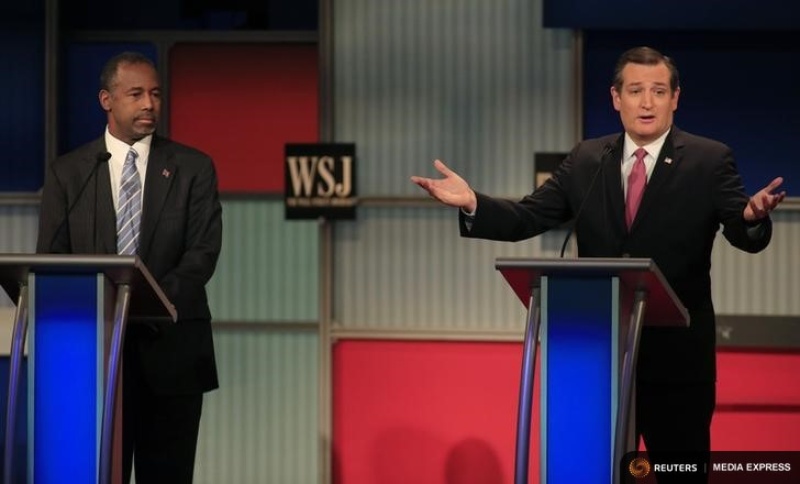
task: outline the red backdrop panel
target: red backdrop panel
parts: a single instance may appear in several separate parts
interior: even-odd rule
[[[170,132],[173,139],[201,149],[214,158],[218,172],[221,192],[230,193],[284,193],[284,143],[318,142],[318,79],[317,46],[311,44],[176,44],[170,51]]]
[[[772,411],[764,410],[739,412],[718,408],[713,418],[712,431],[712,450],[727,451],[768,450],[778,451],[785,450],[800,451],[800,412],[794,411]]]
[[[479,483],[508,484],[513,482],[514,448],[522,345],[513,343],[338,341],[333,352],[333,451],[335,484],[475,484]],[[800,355],[792,354],[722,351],[719,355],[718,407],[712,427],[713,450],[800,450],[800,393],[792,376],[800,373]],[[538,483],[538,384],[535,389],[530,483]]]
[[[521,345],[509,343],[341,341],[334,346],[333,451],[335,484],[446,484],[513,483],[516,418],[521,359]],[[538,475],[538,446],[532,447],[531,476]],[[531,431],[538,436],[539,426],[534,425]],[[538,400],[538,386],[534,395]]]
[[[797,376],[800,371],[800,353],[791,353],[724,350],[718,352],[717,407],[712,426],[712,445],[715,450],[800,450],[800,388],[797,384]]]
[[[750,405],[795,406],[800,409],[800,385],[797,384],[800,367],[800,353],[760,352],[749,350],[734,351],[726,350],[718,352],[718,384],[717,403],[719,408],[728,405]]]

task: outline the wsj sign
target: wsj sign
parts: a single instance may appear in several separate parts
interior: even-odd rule
[[[321,217],[333,219],[354,219],[356,199],[355,170],[355,144],[286,144],[285,149],[285,211],[286,219],[311,219]]]

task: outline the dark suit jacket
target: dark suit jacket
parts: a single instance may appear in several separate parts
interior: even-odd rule
[[[466,228],[461,214],[462,236],[508,241],[526,239],[558,226],[573,218],[581,204],[586,201],[576,223],[577,250],[581,257],[644,257],[653,259],[690,314],[690,328],[645,328],[642,335],[637,372],[639,381],[714,381],[716,377],[715,358],[715,319],[711,296],[710,266],[713,241],[721,224],[726,239],[735,246],[751,253],[765,249],[771,237],[771,220],[763,220],[755,238],[751,238],[742,213],[749,199],[737,170],[731,150],[722,143],[690,134],[673,127],[662,148],[630,231],[626,228],[620,163],[624,136],[616,134],[579,143],[545,184],[518,202],[505,201],[478,194],[477,210],[470,231]],[[602,160],[602,169],[591,189],[592,179],[601,167],[601,156],[604,151],[608,153]]]
[[[145,331],[133,320],[129,326],[129,336],[145,335],[137,343],[141,364],[147,381],[156,392],[167,394],[184,394],[208,391],[218,386],[210,322],[211,317],[205,286],[214,272],[221,246],[222,221],[215,169],[211,158],[199,151],[158,136],[153,136],[145,178],[142,219],[138,254],[178,311],[177,324],[160,324]],[[47,168],[42,196],[37,253],[116,254],[116,217],[112,199],[108,164],[101,161],[94,177],[92,172],[99,155],[108,152],[102,137],[52,161]],[[68,209],[74,203],[74,207],[64,223]],[[79,194],[86,181],[85,191]]]

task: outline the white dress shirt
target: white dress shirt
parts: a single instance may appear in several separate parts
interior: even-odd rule
[[[106,126],[105,137],[106,148],[111,155],[109,162],[109,171],[111,183],[111,191],[115,214],[118,208],[118,199],[122,172],[125,159],[130,149],[133,148],[138,154],[136,161],[136,167],[141,183],[141,187],[140,196],[144,193],[145,174],[153,135],[149,135],[134,143],[132,146],[114,137]]]

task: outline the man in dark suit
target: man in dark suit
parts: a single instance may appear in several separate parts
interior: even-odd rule
[[[436,159],[435,165],[445,178],[435,179],[412,176],[412,180],[444,204],[459,207],[462,236],[514,242],[532,237],[575,218],[578,253],[583,257],[652,257],[690,314],[690,328],[644,328],[637,367],[636,428],[651,455],[664,451],[708,453],[710,449],[710,427],[715,401],[715,315],[711,298],[710,264],[713,241],[721,224],[725,238],[736,247],[754,254],[768,246],[772,227],[768,214],[783,200],[785,193],[774,193],[783,181],[778,177],[752,197],[747,197],[730,149],[722,143],[683,132],[673,125],[673,113],[677,108],[680,91],[678,70],[671,59],[652,49],[642,46],[625,52],[618,61],[611,91],[612,103],[620,115],[625,132],[578,143],[548,181],[518,202],[496,199],[473,191],[467,182]],[[670,482],[671,475],[659,475],[659,483]],[[677,482],[691,482],[684,473]]]
[[[101,74],[100,104],[108,116],[105,135],[49,163],[43,187],[37,253],[113,254],[138,254],[178,312],[176,324],[129,324],[124,349],[123,378],[123,458],[125,482],[129,482],[134,462],[137,483],[188,483],[192,481],[203,394],[218,387],[209,310],[205,285],[214,272],[221,246],[222,221],[215,169],[210,156],[154,134],[160,111],[161,93],[156,69],[149,59],[137,53],[123,53],[108,61]]]

